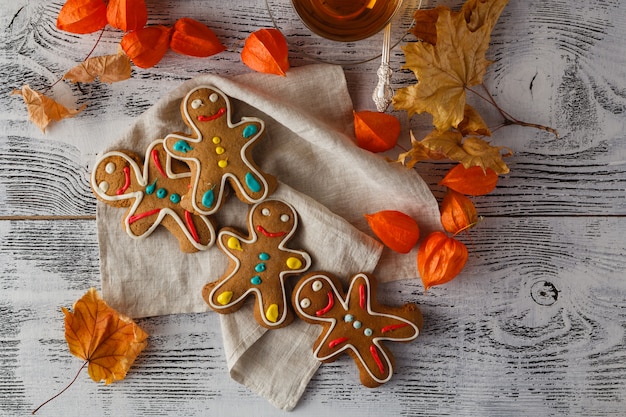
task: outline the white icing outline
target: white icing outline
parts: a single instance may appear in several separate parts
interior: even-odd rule
[[[191,197],[193,207],[196,212],[206,215],[212,215],[220,209],[227,187],[226,183],[228,178],[232,178],[239,190],[243,191],[243,194],[249,204],[261,202],[267,198],[269,194],[269,184],[262,173],[255,168],[248,158],[244,157],[247,149],[256,142],[265,130],[265,124],[263,120],[255,117],[242,117],[239,123],[233,124],[231,120],[231,106],[230,99],[222,91],[215,87],[210,85],[203,85],[195,88],[188,92],[184,99],[181,107],[187,120],[190,124],[197,137],[196,139],[186,136],[174,133],[166,135],[164,139],[164,144],[169,141],[173,141],[184,140],[190,143],[199,143],[203,141],[204,137],[197,126],[195,121],[190,117],[187,104],[190,97],[195,91],[202,89],[209,89],[218,93],[225,102],[227,110],[225,115],[228,128],[234,128],[247,123],[256,122],[260,124],[260,128],[246,143],[240,150],[240,156],[243,161],[263,184],[265,190],[262,196],[257,199],[250,198],[246,191],[247,189],[236,176],[229,172],[222,174],[219,190],[215,198],[214,208],[210,210],[203,209],[198,206],[196,198],[197,195],[201,169],[202,165],[200,159],[195,157],[184,157],[180,155],[175,155],[170,151],[168,146],[164,146],[167,153],[173,158],[187,161],[191,161],[197,166],[197,172],[193,182]],[[211,135],[207,140],[211,140],[215,135]]]
[[[149,144],[145,154],[143,172],[136,161],[127,154],[119,151],[113,151],[105,153],[98,158],[91,173],[91,182],[92,188],[97,195],[104,200],[114,202],[134,198],[135,200],[123,222],[126,231],[129,236],[134,239],[141,240],[147,238],[160,224],[163,218],[167,215],[171,215],[182,230],[186,237],[195,248],[199,250],[206,250],[215,244],[216,235],[215,230],[211,222],[203,215],[198,215],[206,225],[210,232],[210,240],[206,245],[202,245],[195,241],[188,229],[185,221],[170,208],[161,208],[159,212],[156,220],[150,228],[141,235],[135,235],[130,228],[130,219],[135,213],[142,200],[144,195],[144,191],[136,191],[132,193],[117,195],[109,195],[102,192],[96,178],[96,172],[105,159],[115,156],[123,158],[131,166],[136,179],[142,187],[146,187],[148,183],[149,160],[153,149],[160,143],[164,144],[164,140],[158,139]],[[192,173],[188,172],[176,174],[171,171],[171,157],[165,152],[166,158],[165,170],[168,178],[175,179],[190,177]]]
[[[274,327],[279,326],[286,320],[289,307],[289,298],[285,289],[285,276],[302,273],[310,267],[311,263],[311,258],[307,252],[286,248],[285,246],[297,229],[298,225],[298,216],[293,206],[283,201],[275,199],[270,199],[255,204],[250,210],[248,214],[248,228],[252,236],[249,240],[242,238],[238,235],[227,230],[223,230],[219,232],[217,242],[219,246],[235,263],[235,267],[231,273],[216,286],[211,291],[208,298],[208,302],[211,307],[216,310],[220,310],[230,308],[237,303],[241,302],[251,294],[257,294],[259,308],[263,322],[269,327]],[[279,273],[279,279],[282,290],[283,304],[284,308],[280,319],[275,322],[271,322],[267,319],[263,310],[264,303],[261,291],[256,287],[251,287],[235,300],[231,300],[227,305],[214,304],[213,299],[218,290],[236,274],[240,271],[241,264],[240,260],[235,256],[224,246],[222,236],[234,237],[240,241],[250,245],[258,241],[258,232],[256,231],[252,222],[253,215],[259,205],[264,204],[269,202],[278,202],[287,206],[292,212],[294,223],[292,228],[281,240],[277,247],[281,251],[302,256],[304,261],[302,268],[295,270],[284,270]]]
[[[321,361],[325,361],[335,356],[339,355],[346,350],[351,349],[359,359],[364,368],[372,379],[378,383],[382,384],[390,380],[393,374],[393,367],[390,359],[382,347],[380,342],[385,340],[401,342],[407,342],[416,339],[420,332],[418,326],[406,319],[396,315],[374,312],[371,308],[371,286],[370,279],[366,274],[362,273],[356,274],[352,279],[344,300],[340,295],[339,291],[331,278],[320,273],[310,276],[297,284],[294,306],[298,314],[306,318],[311,320],[331,323],[330,328],[326,332],[324,338],[318,345],[314,352],[315,358]],[[333,318],[324,318],[308,314],[301,308],[299,301],[302,290],[308,286],[308,283],[314,280],[325,280],[331,287],[337,300],[342,306],[347,313],[349,309],[349,300],[354,286],[360,277],[365,280],[367,292],[367,311],[369,315],[390,318],[404,322],[412,327],[415,331],[415,335],[411,337],[400,338],[388,337],[373,337],[372,342],[378,349],[389,370],[388,378],[382,379],[377,378],[368,367],[358,350],[350,343],[345,344],[342,348],[324,357],[320,357],[319,352],[323,346],[327,345],[328,339],[337,323],[337,319]]]

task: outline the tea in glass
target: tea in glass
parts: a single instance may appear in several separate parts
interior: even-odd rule
[[[318,35],[331,40],[349,42],[367,38],[381,31],[391,20],[396,12],[400,7],[402,0],[292,0],[293,7],[303,22],[310,30]]]

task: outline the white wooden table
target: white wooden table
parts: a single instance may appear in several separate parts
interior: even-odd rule
[[[534,129],[507,127],[498,130],[492,140],[516,152],[508,161],[511,170],[491,195],[474,199],[484,220],[472,233],[470,261],[459,279],[425,293],[417,280],[386,284],[386,301],[417,301],[425,314],[425,328],[416,343],[392,346],[399,366],[393,380],[375,391],[360,386],[350,359],[320,367],[293,415],[416,416],[621,416],[626,415],[626,77],[626,3],[615,0],[511,0],[493,33],[490,55],[495,61],[485,82],[502,107],[524,120],[555,126],[563,136],[558,140]],[[82,85],[82,92],[63,82],[53,88],[54,97],[67,105],[90,104],[79,117],[57,124],[44,135],[28,121],[23,101],[8,94],[25,83],[41,91],[87,55],[97,35],[77,36],[56,31],[54,24],[62,0],[3,0],[0,4],[0,86],[0,416],[28,415],[35,406],[62,388],[80,367],[80,361],[69,354],[64,337],[61,306],[69,306],[91,286],[99,287],[99,267],[95,220],[95,200],[88,187],[89,163],[104,145],[118,136],[161,95],[186,79],[205,72],[232,75],[250,71],[239,60],[240,45],[251,31],[272,25],[263,0],[209,1],[148,0],[151,23],[171,24],[184,15],[208,22],[230,50],[207,60],[192,60],[170,53],[156,68],[134,71],[131,81],[110,85]],[[93,383],[84,372],[70,390],[39,412],[48,416],[227,416],[284,414],[229,378],[224,361],[218,319],[214,313],[161,317],[139,320],[152,338],[124,381],[108,386]],[[376,83],[377,61],[344,67],[356,110],[375,108],[369,97]],[[444,191],[437,184],[451,163],[422,163],[418,168],[439,199]],[[392,53],[394,89],[416,82],[411,72],[399,70],[404,58],[398,47]],[[106,32],[95,54],[113,53],[119,33]],[[405,138],[409,127],[418,130],[430,124],[425,116],[406,120],[404,124]],[[294,49],[290,59],[294,66],[310,62]],[[487,110],[492,125],[499,124],[496,112]],[[92,138],[78,134],[93,127]]]

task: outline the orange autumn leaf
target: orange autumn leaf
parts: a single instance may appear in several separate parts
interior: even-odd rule
[[[437,231],[428,235],[423,241],[418,249],[417,260],[418,271],[426,292],[432,286],[444,284],[455,278],[463,270],[468,258],[468,251],[465,245],[461,242],[452,237],[450,237],[443,232]]]
[[[129,318],[120,314],[105,303],[93,287],[85,295],[74,304],[72,313],[67,308],[62,308],[65,315],[65,336],[71,353],[76,356],[88,362],[88,372],[92,380],[96,382],[103,380],[107,384],[124,379],[128,370],[138,355],[147,345],[147,334]]]
[[[104,0],[68,0],[61,9],[57,17],[56,25],[58,29],[73,33],[80,34],[92,33],[105,27],[107,23],[107,6]]]
[[[181,18],[175,23],[170,41],[170,47],[174,52],[185,55],[197,57],[209,57],[225,50],[225,48],[211,29],[207,26],[200,22],[190,18]]]
[[[276,29],[261,29],[252,33],[246,40],[241,53],[241,58],[243,63],[250,68],[258,72],[285,76],[287,71],[290,67],[288,59],[288,48],[286,40],[280,31]]]
[[[485,170],[478,166],[474,166],[466,169],[461,163],[450,170],[442,180],[440,184],[458,192],[467,195],[475,196],[488,194],[495,189],[498,181],[498,174],[489,167]]]
[[[395,251],[401,253],[408,253],[416,244],[419,239],[420,232],[418,224],[413,218],[406,214],[396,210],[384,210],[371,214],[365,214],[368,224],[374,233],[386,246]]]
[[[483,17],[482,25],[476,28],[468,26],[463,13],[454,13],[446,7],[436,8],[438,15],[435,25],[436,33],[436,44],[421,42],[408,43],[403,49],[407,60],[404,68],[412,70],[418,80],[429,80],[397,90],[393,100],[395,110],[406,110],[409,116],[426,112],[432,115],[435,127],[441,131],[446,131],[452,127],[456,128],[463,119],[466,101],[466,88],[482,84],[487,67],[492,63],[486,57],[491,31],[499,15],[491,14]],[[505,5],[508,0],[486,0]]]
[[[54,121],[59,121],[66,118],[70,118],[81,112],[86,106],[85,104],[76,110],[69,109],[50,98],[42,94],[31,89],[29,85],[24,85],[21,90],[14,90],[11,95],[21,95],[26,104],[30,120],[44,132],[49,124]]]
[[[455,235],[462,231],[469,229],[478,223],[478,218],[477,211],[472,201],[467,197],[456,191],[449,189],[444,198],[441,205],[441,222],[445,230],[451,234]]]
[[[125,34],[122,39],[120,45],[135,65],[142,68],[149,68],[157,64],[163,58],[169,47],[169,41],[171,28],[159,25],[142,28]]]
[[[125,32],[130,31],[137,30],[144,27],[146,25],[148,16],[147,8],[144,0],[109,0],[106,15],[108,23],[112,26]]]
[[[110,83],[117,82],[131,78],[131,67],[130,60],[124,52],[120,51],[115,55],[110,55],[94,57],[89,58],[67,72],[62,78],[74,82],[92,83],[98,77],[101,82]]]
[[[355,136],[357,145],[362,148],[376,153],[386,151],[392,149],[396,145],[401,129],[400,121],[395,116],[385,113],[370,111],[354,111]]]

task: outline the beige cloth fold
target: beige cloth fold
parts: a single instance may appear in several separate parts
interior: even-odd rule
[[[400,210],[414,217],[420,225],[423,235],[440,227],[437,204],[426,184],[415,172],[387,162],[381,157],[360,149],[353,144],[352,104],[341,67],[330,65],[312,65],[289,70],[286,77],[253,73],[230,78],[208,75],[189,80],[173,91],[167,93],[137,120],[128,132],[109,146],[108,150],[127,149],[142,155],[149,143],[173,131],[187,131],[180,114],[179,104],[186,92],[199,85],[214,85],[233,99],[233,122],[244,116],[260,117],[266,121],[266,135],[255,148],[254,157],[263,170],[276,176],[281,183],[272,197],[291,203],[299,214],[300,227],[288,247],[308,251],[314,261],[311,270],[328,271],[346,279],[356,272],[374,272],[381,282],[416,277],[415,252],[403,255],[393,253],[372,238],[363,214],[386,209]],[[121,228],[121,218],[125,211],[97,203],[97,220],[103,295],[109,304],[132,317],[209,311],[200,290],[208,282],[219,278],[225,271],[229,260],[217,247],[193,254],[180,253],[177,240],[164,228],[158,228],[147,240],[137,241],[129,238]],[[311,347],[320,329],[297,320],[286,328],[268,331],[251,320],[250,304],[238,312],[221,318],[226,359],[231,376],[281,409],[289,410],[294,407],[319,364],[311,355]],[[215,217],[219,226],[235,226],[245,231],[247,207],[232,195]]]

